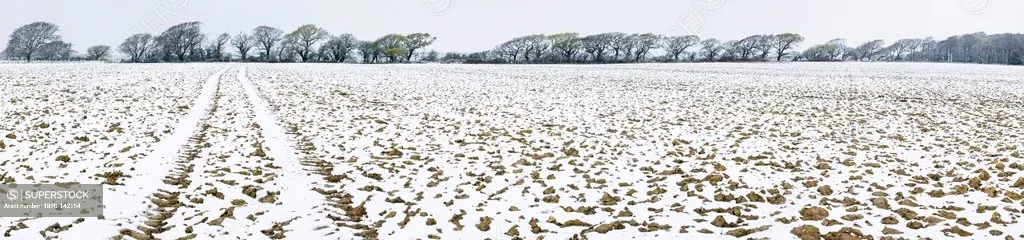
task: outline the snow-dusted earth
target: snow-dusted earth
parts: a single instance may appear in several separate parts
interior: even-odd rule
[[[106,182],[105,218],[0,218],[0,230],[13,239],[152,239],[693,239],[796,239],[917,238],[1024,239],[1024,176],[1024,67],[973,65],[868,63],[573,65],[516,65],[156,64],[87,64],[0,65],[0,95],[4,103],[0,120],[0,170],[6,183]]]

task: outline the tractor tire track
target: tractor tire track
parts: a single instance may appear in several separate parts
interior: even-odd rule
[[[281,203],[270,216],[277,216],[277,220],[270,228],[261,230],[264,235],[271,238],[309,239],[316,238],[322,238],[323,234],[317,233],[317,229],[328,223],[324,220],[310,215],[325,211],[321,204],[310,203],[311,199],[318,198],[310,186],[315,186],[319,181],[304,168],[294,150],[297,145],[287,132],[279,123],[278,119],[269,108],[265,99],[261,98],[259,92],[248,79],[246,70],[243,66],[239,71],[236,79],[243,88],[244,92],[255,115],[254,122],[260,126],[260,136],[268,150],[266,155],[274,160],[284,174],[279,180],[283,188],[279,194]]]
[[[194,161],[208,144],[207,134],[211,126],[207,122],[218,110],[222,94],[220,77],[227,69],[217,74],[216,85],[210,107],[202,116],[199,122],[197,131],[190,137],[180,153],[173,169],[161,180],[165,185],[160,187],[148,198],[151,204],[149,210],[145,212],[146,220],[132,228],[121,229],[115,239],[124,239],[128,237],[139,240],[158,239],[153,235],[165,232],[174,227],[167,220],[172,217],[183,204],[180,199],[183,190],[187,189],[191,184],[191,177],[195,167]]]
[[[318,149],[310,137],[303,134],[304,130],[300,124],[292,122],[284,122],[278,119],[274,121],[277,128],[277,121],[288,127],[279,130],[295,143],[290,145],[292,150],[298,152],[296,160],[288,163],[294,170],[293,176],[301,176],[307,178],[302,182],[308,182],[308,186],[312,186],[311,190],[319,194],[323,201],[325,206],[317,212],[317,217],[310,216],[315,223],[317,232],[329,231],[320,235],[347,239],[353,236],[365,239],[379,239],[377,231],[384,222],[368,222],[367,209],[365,205],[370,199],[357,199],[351,194],[341,190],[344,185],[341,181],[351,182],[355,180],[345,175],[334,175],[335,164],[318,155]],[[239,78],[247,85],[247,93],[251,93],[250,98],[255,102],[260,102],[257,108],[262,108],[266,116],[272,116],[276,108],[256,87],[251,84],[244,74],[240,74]],[[406,214],[411,215],[407,208]]]

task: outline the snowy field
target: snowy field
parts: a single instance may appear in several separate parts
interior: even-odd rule
[[[104,218],[0,218],[4,239],[492,239],[899,239],[1024,239],[1024,74],[1024,67],[978,65],[869,63],[571,65],[515,65],[149,64],[0,64],[0,181],[7,183],[105,183]]]

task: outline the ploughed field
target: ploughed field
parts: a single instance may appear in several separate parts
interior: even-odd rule
[[[7,183],[103,183],[106,208],[102,218],[0,217],[0,229],[7,239],[673,239],[689,238],[796,239],[918,238],[1023,239],[1024,231],[1024,68],[980,65],[866,63],[558,65],[147,64],[0,64],[0,181]]]

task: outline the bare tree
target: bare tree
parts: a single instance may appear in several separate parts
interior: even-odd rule
[[[837,38],[829,41],[826,43],[826,47],[824,48],[825,52],[829,57],[830,60],[842,60],[841,58],[846,54],[847,48],[846,44],[846,40],[841,38]]]
[[[143,61],[143,57],[147,54],[153,42],[153,36],[147,33],[139,33],[131,36],[124,40],[124,42],[119,46],[119,50],[130,57],[130,62],[139,62]]]
[[[721,52],[723,48],[721,42],[714,38],[709,38],[701,41],[702,49],[703,54],[704,52],[704,57],[706,61],[714,61],[716,58],[719,52]]]
[[[526,62],[531,62],[531,60],[541,59],[540,58],[548,49],[550,46],[549,40],[546,35],[540,34],[531,35],[522,37],[524,42],[526,46],[524,50],[524,58]]]
[[[282,62],[294,62],[295,57],[298,53],[298,41],[294,35],[285,35],[277,46],[276,49],[277,53],[276,55],[277,59],[275,60]]]
[[[109,54],[111,47],[103,45],[96,45],[98,46],[93,46],[87,49],[86,55],[86,59],[91,60],[99,60],[104,59],[109,56]]]
[[[915,52],[921,43],[921,39],[900,39],[893,43],[888,49],[890,49],[892,54],[891,56],[893,61],[902,61],[904,55],[909,54]]]
[[[875,40],[867,42],[851,50],[853,56],[855,60],[859,61],[863,61],[866,59],[871,59],[874,55],[878,54],[881,49],[882,49],[884,44],[884,40],[878,39],[880,40]]]
[[[282,40],[283,31],[273,27],[267,26],[259,26],[254,29],[252,36],[254,40],[260,47],[263,52],[263,57],[264,61],[270,61],[274,47],[278,42]]]
[[[227,33],[223,33],[211,42],[209,49],[211,53],[211,57],[215,59],[215,61],[222,61],[224,56],[224,46],[231,40],[231,36]]]
[[[679,61],[679,56],[683,53],[689,48],[699,43],[700,40],[698,36],[692,35],[688,35],[686,36],[678,36],[668,37],[666,41],[666,51],[670,57],[671,56],[674,61]]]
[[[33,58],[44,45],[54,42],[60,41],[61,37],[55,34],[60,29],[56,25],[45,22],[35,22],[17,28],[10,36],[8,43],[8,47],[3,52],[9,56],[14,56],[23,57],[27,62],[31,62]]]
[[[515,63],[521,49],[515,47],[514,40],[500,44],[490,51],[494,54],[498,56],[497,57],[505,60],[505,62],[511,63]]]
[[[162,43],[163,47],[168,49],[171,53],[176,55],[178,61],[184,62],[187,56],[194,58],[196,57],[196,50],[205,39],[205,35],[201,33],[201,23],[197,21],[192,21],[176,25],[169,28],[161,34]]]
[[[167,47],[168,43],[167,37],[162,35],[156,35],[153,39],[153,46],[151,47],[152,51],[150,53],[147,57],[149,61],[153,62],[158,61],[163,61],[165,62],[170,61],[173,55],[171,48]]]
[[[762,37],[761,35],[753,35],[738,41],[734,47],[735,47],[739,55],[739,60],[749,60],[751,56],[755,54],[755,50],[759,47],[759,42]]]
[[[569,62],[573,61],[575,56],[580,50],[582,46],[582,43],[579,37],[578,33],[566,32],[568,33],[563,33],[555,34],[548,37],[551,39],[551,45],[553,49],[557,51],[562,57],[564,61]]]
[[[353,49],[355,49],[359,44],[357,39],[351,34],[341,34],[341,35],[334,37],[322,46],[323,51],[322,52],[326,53],[328,60],[332,60],[338,62],[345,62],[349,57]]]
[[[315,56],[310,59],[313,60],[320,62],[330,62],[333,60],[332,55],[330,52],[328,44],[331,41],[329,40],[323,44],[320,45],[320,47],[317,52],[314,53]]]
[[[407,51],[406,58],[407,61],[411,61],[411,59],[415,51],[424,47],[428,46],[434,42],[436,38],[427,33],[414,33],[404,36],[403,41]]]
[[[619,32],[614,32],[612,33],[608,33],[608,38],[611,43],[610,50],[614,52],[613,59],[617,61],[619,60],[620,53],[627,52],[630,46],[631,42],[627,34]]]
[[[731,40],[727,41],[721,45],[722,52],[721,52],[719,57],[719,61],[734,61],[746,59],[742,55],[744,50],[744,46],[742,45],[741,40]]]
[[[644,33],[635,35],[635,42],[634,46],[635,50],[634,61],[638,62],[642,61],[646,59],[646,55],[653,49],[660,47],[663,39],[663,37],[659,35],[651,33]]]
[[[72,48],[73,44],[58,40],[58,41],[49,42],[40,47],[37,51],[38,57],[32,57],[35,59],[55,61],[70,60],[76,53]]]
[[[585,52],[590,55],[594,62],[604,62],[604,53],[609,49],[612,44],[610,36],[608,33],[603,33],[601,34],[597,34],[591,35],[581,38],[582,47]]]
[[[768,57],[772,52],[773,45],[775,37],[776,36],[768,34],[769,35],[761,35],[756,39],[755,44],[755,49],[759,54],[759,61],[768,61]]]
[[[308,25],[303,25],[288,35],[294,38],[297,45],[296,50],[302,62],[305,62],[310,59],[311,54],[319,42],[329,38],[330,34],[324,29],[312,24],[306,24]]]
[[[530,46],[526,39],[519,37],[521,38],[516,38],[496,46],[493,52],[500,57],[505,57],[509,63],[516,63],[518,60],[518,56],[526,50]]]
[[[621,50],[623,53],[623,61],[631,61],[633,57],[633,53],[635,50],[637,42],[637,34],[630,34],[622,36],[619,40],[617,44],[621,46]]]
[[[776,53],[776,61],[781,61],[787,55],[787,51],[795,47],[804,40],[803,36],[793,33],[784,33],[776,35],[772,38],[772,46]]]
[[[239,53],[241,58],[241,61],[244,62],[246,61],[248,56],[248,52],[254,47],[256,43],[252,37],[248,35],[244,32],[240,32],[231,39],[231,45],[234,46]]]
[[[918,51],[909,55],[908,58],[912,61],[938,61],[936,50],[938,42],[932,37],[928,37],[923,39],[919,39],[919,47]],[[1005,60],[1006,61],[998,61],[994,63],[1010,64],[1010,60],[1012,60],[1014,50],[1022,48],[1020,42],[1021,39],[1017,38],[1012,35],[1008,34],[1009,37],[999,37],[995,39],[997,45],[1001,54],[1000,59]]]

